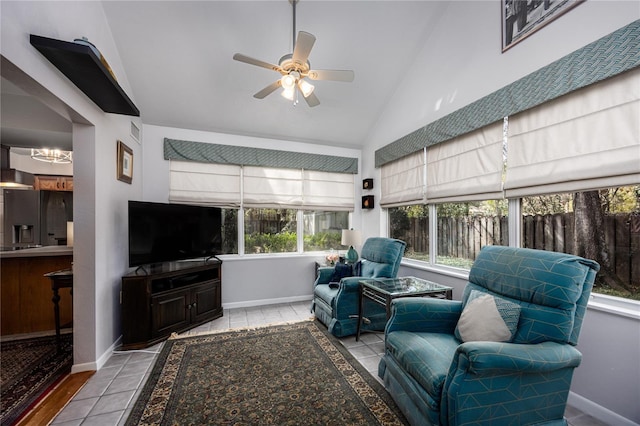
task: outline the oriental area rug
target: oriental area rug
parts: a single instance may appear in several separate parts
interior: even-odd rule
[[[73,361],[72,334],[61,334],[61,344],[58,349],[55,336],[49,336],[2,342],[0,346],[0,402],[1,408],[0,425],[12,425],[34,406],[63,378],[70,373]]]
[[[170,339],[164,344],[150,375],[127,421],[127,425],[223,424],[228,425],[402,425],[407,423],[388,393],[334,337],[316,320],[295,323]]]

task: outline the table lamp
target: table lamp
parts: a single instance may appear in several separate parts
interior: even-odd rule
[[[358,261],[358,254],[353,246],[361,244],[361,235],[360,231],[351,230],[343,229],[342,234],[341,245],[350,246],[345,256],[345,263],[352,264]]]

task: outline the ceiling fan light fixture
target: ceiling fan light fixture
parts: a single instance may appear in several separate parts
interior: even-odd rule
[[[233,59],[241,62],[275,71],[281,74],[281,78],[270,84],[253,95],[256,99],[262,99],[282,87],[281,95],[287,99],[294,100],[294,105],[298,104],[298,92],[302,93],[309,107],[314,107],[320,104],[314,92],[314,86],[304,79],[308,78],[314,80],[326,80],[352,82],[354,78],[354,72],[350,70],[312,70],[308,57],[317,38],[312,34],[304,31],[299,31],[296,39],[296,4],[300,0],[289,0],[292,6],[293,14],[293,52],[282,56],[277,65],[253,58],[237,53],[233,55]]]
[[[294,100],[295,88],[288,89],[286,88],[282,91],[281,96],[291,101],[293,101]]]
[[[291,74],[285,74],[281,79],[281,84],[284,90],[286,91],[291,90],[292,92],[294,88],[296,83],[296,77]]]
[[[314,92],[315,86],[303,79],[301,79],[299,83],[299,87],[304,97],[306,98]]]

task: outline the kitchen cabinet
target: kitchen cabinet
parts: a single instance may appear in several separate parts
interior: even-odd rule
[[[66,191],[73,191],[73,177],[69,176],[54,176],[38,175],[35,176],[34,189],[37,190],[43,190]]]

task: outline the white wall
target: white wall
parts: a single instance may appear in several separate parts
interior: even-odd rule
[[[68,41],[85,35],[98,47],[108,60],[124,90],[131,96],[131,92],[100,2],[8,2],[1,3],[1,55],[20,71],[13,73],[13,67],[3,66],[2,75],[12,72],[10,80],[18,78],[28,93],[34,94],[73,123],[74,165],[74,221],[75,233],[74,256],[74,371],[98,369],[110,354],[110,349],[120,336],[119,313],[119,296],[120,278],[126,271],[127,256],[126,199],[138,198],[142,188],[140,176],[134,175],[133,186],[116,180],[116,143],[119,138],[134,150],[134,174],[138,161],[139,147],[128,139],[131,117],[104,113],[65,77],[29,43],[29,35],[33,34]]]

